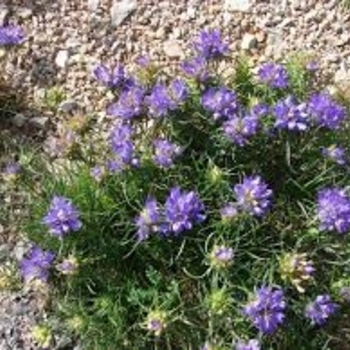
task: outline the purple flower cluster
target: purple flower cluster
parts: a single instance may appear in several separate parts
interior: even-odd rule
[[[139,241],[143,241],[147,239],[150,235],[150,234],[154,232],[158,232],[158,229],[160,221],[160,212],[159,207],[157,201],[153,198],[148,198],[140,214],[136,219],[136,223],[137,229],[136,235]]]
[[[169,226],[169,231],[177,235],[183,232],[183,231],[192,229],[194,223],[200,223],[204,221],[206,217],[204,213],[204,206],[202,202],[194,191],[188,192],[181,191],[180,187],[174,187],[170,192],[165,204],[165,214],[166,222]]]
[[[238,210],[236,205],[232,203],[229,203],[225,205],[220,209],[221,218],[225,221],[230,220],[234,218],[238,215]]]
[[[232,248],[224,245],[219,245],[221,246],[214,246],[210,254],[210,258],[212,266],[221,268],[223,267],[227,267],[232,261],[234,257],[234,252]]]
[[[244,314],[251,320],[256,328],[261,332],[267,334],[272,334],[275,332],[279,325],[283,323],[285,317],[285,313],[286,304],[284,300],[284,292],[280,289],[274,289],[271,287],[264,286],[256,291],[255,297],[249,304],[245,306],[244,310]]]
[[[179,78],[175,78],[171,83],[169,88],[169,92],[170,96],[176,105],[176,106],[182,103],[187,99],[189,94],[189,90],[187,85],[184,80],[183,80]]]
[[[300,104],[297,103],[294,97],[289,96],[283,100],[278,102],[275,106],[273,110],[274,115],[276,119],[275,124],[276,129],[283,129],[295,131],[304,131],[308,128],[309,124],[309,115],[308,111],[307,104],[304,103]]]
[[[264,182],[260,176],[250,176],[244,178],[242,183],[234,186],[234,191],[237,201],[238,206],[245,212],[251,215],[261,217],[266,213],[269,208],[271,204],[272,190],[268,188],[267,184]]]
[[[124,66],[116,65],[113,69],[109,69],[106,65],[102,64],[97,64],[93,69],[92,73],[94,78],[106,86],[110,88],[117,88],[124,87],[126,83],[130,84],[131,82],[127,75]]]
[[[47,225],[51,234],[61,238],[67,234],[73,231],[77,231],[81,228],[82,224],[79,213],[72,203],[72,201],[66,198],[58,196],[54,196],[51,202],[49,209],[47,213],[43,219],[43,223]]]
[[[261,349],[259,341],[255,339],[252,339],[247,342],[242,340],[238,341],[235,348],[237,350],[259,350]]]
[[[238,105],[237,96],[235,92],[226,88],[227,87],[222,87],[216,88],[212,87],[209,88],[203,93],[201,101],[202,104],[205,109],[213,114],[214,119],[217,120],[223,118],[229,118],[233,116],[237,111]]]
[[[129,88],[122,91],[117,102],[109,106],[107,110],[107,114],[112,115],[110,116],[118,117],[122,119],[129,120],[138,116],[142,113],[143,109],[143,104],[145,93],[145,89],[139,86],[135,85]]]
[[[113,128],[110,134],[110,145],[115,157],[114,160],[109,163],[109,169],[112,171],[116,171],[118,172],[124,170],[127,165],[133,164],[134,160],[134,144],[132,139],[134,131],[131,125],[127,123],[123,122],[118,122]]]
[[[335,231],[341,234],[345,233],[350,230],[350,198],[346,193],[346,189],[332,188],[327,188],[319,191],[317,201],[317,216],[320,222],[320,229],[326,231]]]
[[[193,42],[193,47],[197,54],[207,60],[218,58],[223,56],[227,54],[229,50],[228,44],[224,42],[221,37],[221,34],[219,30],[203,30]]]
[[[331,99],[331,96],[325,93],[314,93],[310,98],[308,102],[309,112],[315,121],[317,125],[333,130],[339,129],[344,121],[346,117],[346,109]]]
[[[196,57],[191,59],[183,61],[181,64],[181,68],[184,73],[188,76],[192,78],[194,78],[200,81],[201,82],[203,82],[208,79],[209,76],[207,72],[207,64],[206,60],[202,57]]]
[[[282,89],[288,87],[289,83],[288,74],[286,69],[282,65],[270,62],[266,63],[265,63],[258,69],[258,74],[260,81],[274,88],[280,88]]]
[[[248,114],[242,117],[237,115],[232,117],[228,120],[223,123],[223,129],[224,133],[228,139],[239,146],[243,146],[248,143],[249,138],[257,133],[259,126],[259,121],[257,117],[253,115]]]
[[[157,165],[164,168],[168,168],[172,165],[175,158],[181,154],[181,147],[165,139],[156,139],[153,143],[155,148],[154,161]]]
[[[343,166],[343,165],[347,164],[347,158],[345,149],[336,145],[331,145],[333,146],[323,148],[322,151],[323,156],[333,161],[338,164]]]
[[[2,25],[4,26],[0,26],[0,45],[5,45],[3,46],[12,45],[18,45],[24,42],[25,38],[22,28],[16,25]]]
[[[27,255],[26,257],[21,260],[20,267],[23,278],[26,282],[30,282],[34,280],[46,283],[48,279],[49,275],[49,271],[55,258],[55,254],[51,252],[42,250],[39,246],[34,246]]]
[[[331,315],[332,315],[338,310],[338,305],[332,302],[331,297],[326,294],[317,296],[315,300],[307,305],[305,309],[305,316],[310,319],[312,323],[320,326],[324,325]]]

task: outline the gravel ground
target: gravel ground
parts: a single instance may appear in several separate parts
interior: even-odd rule
[[[350,85],[350,11],[341,7],[339,0],[193,0],[126,0],[117,2],[109,0],[18,0],[7,0],[0,7],[0,21],[10,21],[22,25],[28,38],[24,46],[9,54],[0,53],[0,60],[8,77],[17,89],[23,89],[33,102],[40,103],[46,90],[54,86],[62,86],[68,98],[82,105],[88,113],[103,113],[106,103],[105,89],[91,79],[91,66],[98,62],[111,63],[118,61],[128,64],[140,55],[146,55],[172,69],[188,52],[188,42],[202,27],[220,28],[231,44],[233,58],[242,53],[248,54],[255,62],[284,58],[287,52],[303,51],[314,55],[322,70],[333,75],[335,84]],[[33,324],[46,318],[32,292],[24,291],[13,294],[0,293],[0,306],[3,311],[0,316],[0,349],[37,349],[30,340],[29,331]],[[21,124],[31,122],[38,128],[46,128],[46,120],[37,110],[36,115],[25,115],[17,119]],[[15,260],[22,255],[0,241],[0,249]]]

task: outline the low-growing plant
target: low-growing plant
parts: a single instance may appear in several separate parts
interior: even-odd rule
[[[27,170],[26,182],[32,198],[25,230],[33,242],[33,248],[19,265],[26,283],[38,282],[50,285],[54,309],[65,322],[65,328],[81,341],[83,349],[331,349],[338,343],[339,328],[346,320],[349,283],[348,275],[350,254],[348,235],[350,228],[349,164],[347,155],[348,133],[347,110],[318,85],[317,65],[290,61],[285,65],[270,62],[258,67],[256,74],[241,60],[237,63],[235,77],[225,80],[217,74],[218,61],[228,55],[228,46],[217,31],[208,30],[201,33],[193,42],[194,57],[182,63],[176,78],[156,70],[146,57],[139,59],[136,73],[131,75],[121,65],[110,69],[103,65],[96,66],[93,73],[98,80],[115,93],[115,100],[106,108],[111,120],[109,136],[104,144],[102,134],[92,134],[81,159],[65,163],[58,173],[41,168],[35,184],[30,179],[36,167]]]

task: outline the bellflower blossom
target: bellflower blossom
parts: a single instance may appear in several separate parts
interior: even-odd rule
[[[223,268],[228,266],[232,261],[234,257],[234,253],[232,248],[224,245],[220,245],[220,246],[215,245],[212,250],[210,254],[210,261],[212,266],[214,267]]]
[[[317,125],[333,130],[339,129],[346,118],[346,112],[345,108],[334,101],[331,96],[325,93],[313,93],[308,102],[309,112],[315,121]]]
[[[237,111],[238,107],[237,95],[234,91],[230,90],[225,87],[215,88],[210,86],[203,94],[201,100],[202,105],[207,111],[212,113],[215,120],[222,118],[229,118]]]
[[[338,305],[332,302],[331,297],[326,294],[317,296],[315,300],[307,305],[305,309],[305,316],[310,319],[312,323],[321,326],[325,324],[329,318],[331,316],[337,311]]]
[[[165,204],[165,216],[169,231],[177,235],[183,232],[183,231],[192,229],[193,225],[196,223],[200,223],[204,221],[206,217],[204,213],[204,206],[202,202],[194,191],[188,192],[183,191],[178,187],[172,188],[168,197]]]
[[[320,229],[323,231],[336,231],[337,233],[344,234],[350,230],[350,198],[346,193],[346,189],[334,188],[327,188],[318,192],[317,201],[317,216],[320,223]]]
[[[181,147],[165,139],[157,139],[153,142],[155,149],[155,153],[153,158],[155,163],[159,166],[165,168],[166,168],[170,167],[173,163],[174,159],[181,154]]]
[[[236,205],[232,203],[229,203],[225,205],[220,209],[221,219],[224,221],[228,221],[234,218],[238,215],[238,210]]]
[[[164,84],[158,83],[152,88],[150,95],[146,96],[145,101],[148,107],[150,115],[154,117],[159,118],[164,116],[168,114],[170,110],[176,109],[176,104],[169,95],[167,87]]]
[[[295,131],[304,131],[308,129],[309,123],[309,115],[306,103],[298,104],[293,96],[289,96],[284,99],[278,102],[273,109],[273,113],[276,119],[275,124],[276,129],[285,129]]]
[[[179,78],[175,78],[171,83],[169,88],[169,92],[170,96],[176,105],[180,104],[183,102],[188,98],[189,92],[188,86],[187,86],[185,81]]]
[[[345,149],[336,145],[331,145],[333,146],[322,148],[322,152],[323,156],[329,159],[342,166],[346,164],[348,160],[346,154]]]
[[[189,60],[186,60],[181,63],[180,66],[183,72],[188,76],[192,78],[198,79],[201,83],[208,79],[209,76],[207,70],[207,64],[206,60],[202,57],[196,57]]]
[[[222,41],[220,30],[205,30],[201,31],[197,38],[194,40],[193,45],[195,51],[197,52],[198,56],[202,57],[208,60],[226,55],[229,50],[228,44]]]
[[[250,110],[250,114],[258,118],[260,118],[266,116],[270,113],[270,107],[266,104],[262,103],[258,103],[258,104],[253,105]]]
[[[258,70],[258,76],[261,82],[262,82],[274,88],[280,88],[282,89],[288,87],[289,83],[289,81],[287,71],[282,65],[270,62],[268,63],[263,63]]]
[[[115,166],[114,171],[119,171],[124,170],[125,166],[133,164],[134,154],[134,144],[132,139],[134,130],[131,125],[123,122],[118,122],[113,128],[110,134],[110,145],[115,157],[114,161],[111,161],[110,166]],[[111,172],[114,170],[110,168]]]
[[[0,26],[0,45],[18,45],[24,42],[25,38],[22,28],[16,25],[4,25]]]
[[[49,251],[43,251],[39,246],[34,246],[27,255],[26,257],[21,260],[20,264],[20,268],[22,276],[27,283],[31,281],[36,280],[46,283],[48,279],[49,275],[49,271],[55,258],[55,254]]]
[[[157,232],[159,227],[160,219],[160,213],[159,207],[157,201],[153,198],[148,198],[140,214],[135,221],[137,228],[136,234],[138,241],[144,241],[149,237],[152,232]]]
[[[122,119],[129,120],[138,116],[142,113],[143,109],[143,103],[145,92],[144,88],[136,85],[129,89],[122,91],[117,102],[109,106],[107,110],[107,114],[112,115],[110,116],[118,117]]]
[[[103,84],[110,88],[114,88],[123,87],[125,83],[130,83],[130,82],[129,78],[128,78],[124,67],[120,65],[116,65],[113,69],[109,69],[106,65],[102,64],[99,64],[95,65],[92,71],[94,78]]]
[[[64,275],[72,275],[76,273],[77,273],[79,266],[77,259],[73,257],[71,257],[64,259],[62,262],[56,265],[56,269],[62,273]]]
[[[238,206],[244,211],[251,215],[260,217],[264,215],[269,208],[271,204],[272,190],[268,188],[267,184],[264,182],[260,176],[250,176],[244,178],[242,183],[234,186],[234,192],[236,196]]]
[[[235,350],[259,350],[261,349],[259,341],[255,339],[252,339],[248,341],[239,340],[236,344]]]
[[[257,133],[259,126],[259,122],[256,116],[248,114],[242,117],[237,115],[224,122],[223,127],[223,131],[227,138],[232,142],[239,146],[243,146],[248,143],[249,138]]]
[[[75,206],[73,205],[72,201],[64,197],[58,196],[54,196],[51,202],[49,209],[47,213],[43,219],[43,223],[47,225],[51,234],[60,238],[62,238],[67,234],[73,231],[77,231],[81,228],[82,224],[79,213]]]
[[[285,316],[285,312],[286,304],[284,298],[284,292],[280,289],[274,289],[271,287],[264,286],[257,290],[255,294],[255,298],[245,306],[243,311],[246,316],[251,320],[256,328],[261,332],[265,334],[271,335],[277,330],[278,326],[282,324],[284,320]]]

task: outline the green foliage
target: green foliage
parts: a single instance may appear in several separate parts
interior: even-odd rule
[[[245,147],[238,147],[227,141],[200,102],[200,87],[193,85],[190,99],[183,108],[173,113],[169,119],[157,120],[151,128],[142,127],[137,141],[146,151],[141,167],[127,170],[120,174],[108,174],[98,183],[90,174],[91,166],[109,154],[107,150],[87,155],[83,161],[68,162],[59,172],[52,173],[52,166],[45,168],[45,159],[35,159],[27,165],[24,183],[30,194],[29,215],[25,228],[30,238],[44,248],[57,252],[57,262],[72,254],[79,262],[79,272],[71,276],[63,276],[54,270],[51,283],[55,309],[65,322],[66,328],[81,340],[84,349],[197,349],[208,340],[223,349],[231,349],[238,338],[257,338],[257,333],[241,311],[255,287],[265,283],[284,287],[288,305],[286,324],[272,337],[261,337],[264,349],[330,349],[335,343],[338,325],[345,321],[342,313],[325,328],[313,328],[303,316],[304,306],[318,294],[329,293],[340,300],[333,288],[349,271],[348,263],[350,256],[349,239],[329,233],[319,232],[315,216],[315,203],[317,191],[321,188],[334,185],[347,186],[350,180],[348,171],[329,162],[320,155],[320,148],[347,139],[348,129],[336,133],[315,128],[303,133],[280,131],[272,136],[259,132]],[[140,212],[149,194],[154,195],[162,204],[173,185],[198,192],[207,209],[207,220],[179,237],[162,238],[155,235],[140,244],[135,239],[135,218]],[[291,59],[287,64],[291,85],[289,91],[276,91],[256,83],[247,63],[242,59],[238,62],[231,86],[236,90],[242,104],[247,107],[256,102],[274,103],[291,92],[302,99],[307,98],[314,88],[311,77],[299,60]],[[219,208],[225,203],[234,201],[232,186],[249,174],[260,174],[274,192],[272,209],[263,220],[240,216],[232,221],[222,221]],[[60,240],[48,233],[41,221],[54,194],[70,198],[82,214],[83,228]],[[279,261],[283,255],[294,251],[304,253],[314,262],[317,273],[313,282],[308,285],[304,294],[298,293],[293,285],[283,280],[280,274]],[[167,170],[157,168],[149,159],[150,141],[164,133],[186,148],[174,167]],[[213,246],[222,244],[232,247],[235,252],[234,262],[226,268],[218,270],[212,267],[209,256]],[[164,322],[164,328],[158,336],[147,330],[147,321],[150,315],[159,314]],[[265,125],[271,125],[271,115],[264,120]],[[56,94],[48,100],[57,102]]]

